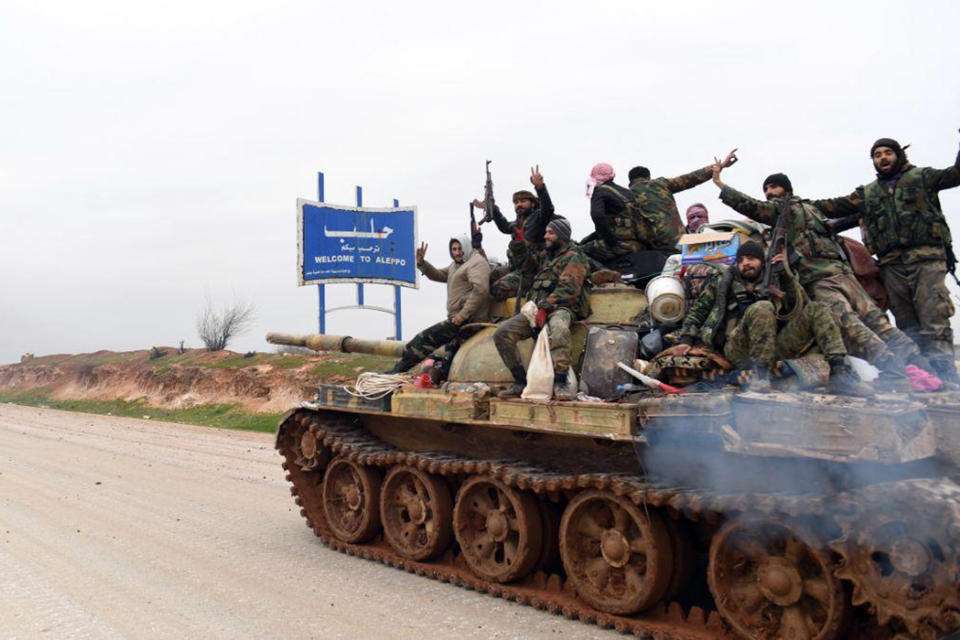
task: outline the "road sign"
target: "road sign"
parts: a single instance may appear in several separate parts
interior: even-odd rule
[[[333,205],[298,198],[298,279],[300,285],[320,283],[344,282],[392,284],[418,288],[419,280],[415,262],[417,242],[416,207],[372,208]]]

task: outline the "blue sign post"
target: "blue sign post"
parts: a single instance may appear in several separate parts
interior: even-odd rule
[[[318,176],[319,203],[298,198],[298,280],[301,285],[317,283],[320,308],[319,323],[320,333],[325,333],[325,313],[343,309],[361,308],[381,311],[395,316],[396,339],[401,340],[401,319],[400,286],[418,288],[419,282],[415,259],[417,242],[416,207],[400,207],[396,199],[392,208],[362,208],[362,188],[357,186],[357,207],[331,205],[323,202],[324,180],[322,172]],[[329,309],[325,305],[325,283],[357,283],[357,304]],[[364,283],[392,284],[395,289],[393,310],[364,304]]]

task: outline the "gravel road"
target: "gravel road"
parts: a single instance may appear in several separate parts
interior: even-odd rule
[[[40,409],[0,404],[0,638],[553,638],[623,638],[619,634],[333,552],[322,545],[307,528],[293,502],[270,435]]]

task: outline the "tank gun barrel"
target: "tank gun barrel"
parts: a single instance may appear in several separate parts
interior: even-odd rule
[[[404,342],[393,340],[367,340],[344,336],[321,334],[298,334],[268,333],[266,337],[267,342],[273,344],[305,347],[317,351],[331,351],[349,353],[360,353],[399,358],[402,354],[405,344]]]

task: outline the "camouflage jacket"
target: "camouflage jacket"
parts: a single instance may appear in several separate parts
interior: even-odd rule
[[[880,264],[902,263],[907,264],[920,261],[946,259],[946,248],[952,245],[950,230],[941,208],[938,191],[960,185],[960,152],[954,166],[945,169],[918,168],[906,162],[898,176],[890,180],[877,180],[865,186],[860,186],[849,196],[813,201],[830,218],[859,215],[864,243],[871,252],[877,255]]]
[[[692,344],[698,340],[712,349],[723,345],[727,332],[732,330],[750,305],[761,300],[766,300],[770,297],[762,284],[762,278],[755,284],[744,282],[735,266],[725,268],[711,278],[687,313],[679,333],[685,342]],[[785,270],[780,273],[780,286],[786,295],[782,307],[791,310],[795,308],[798,301],[803,294],[796,277]]]
[[[589,262],[576,243],[571,241],[554,255],[545,249],[529,255],[523,267],[534,274],[529,296],[538,306],[551,312],[559,308],[566,308],[579,320],[591,314],[587,294],[586,278],[589,271]]]
[[[638,179],[630,181],[629,188],[634,193],[637,207],[635,214],[638,218],[641,241],[652,249],[663,251],[675,251],[678,240],[685,231],[685,227],[672,194],[692,188],[713,178],[710,167],[705,167],[674,178]]]
[[[826,226],[825,216],[810,202],[793,196],[790,202],[790,218],[784,227],[789,249],[797,256],[791,262],[791,267],[796,271],[803,287],[822,278],[844,273],[852,273],[840,240]],[[752,198],[726,184],[721,190],[720,199],[728,206],[740,213],[758,222],[774,226],[780,213],[782,200],[762,201]]]
[[[518,218],[512,221],[507,220],[498,206],[494,205],[492,217],[497,227],[501,232],[510,236],[507,251],[508,264],[511,271],[515,271],[521,267],[528,250],[537,250],[543,247],[543,237],[547,223],[555,217],[555,208],[545,185],[536,188],[539,206],[531,211],[522,221]]]
[[[590,215],[596,229],[596,233],[607,246],[615,246],[619,240],[629,242],[638,239],[638,231],[635,219],[635,198],[631,191],[610,181],[596,187],[591,195]]]

